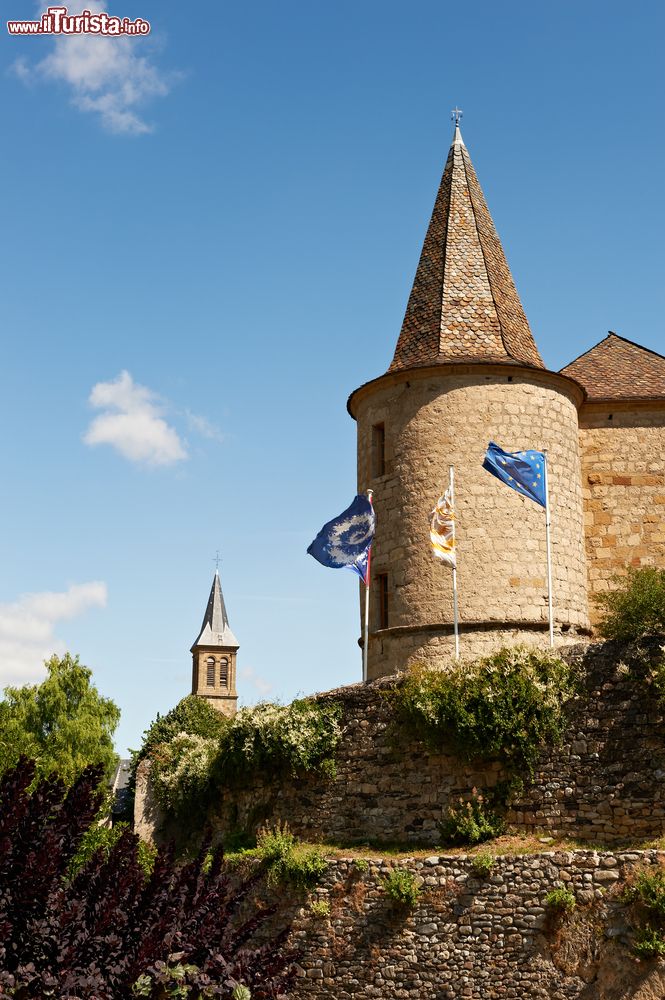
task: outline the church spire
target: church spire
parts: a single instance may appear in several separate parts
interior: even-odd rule
[[[192,693],[206,700],[226,716],[235,715],[237,704],[236,675],[236,657],[239,644],[230,628],[220,582],[218,569],[216,570],[199,636],[191,648],[193,656],[192,667]]]
[[[204,617],[199,635],[193,647],[201,646],[238,647],[239,645],[230,627],[221,587],[219,573],[216,569]]]
[[[461,112],[454,110],[455,131],[423,247],[390,372],[416,367],[455,362],[483,362],[521,364],[540,368],[544,367],[519,298],[502,248],[459,128]]]

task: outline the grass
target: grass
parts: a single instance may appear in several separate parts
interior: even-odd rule
[[[487,853],[487,845],[479,844],[474,847],[464,848],[437,845],[423,847],[401,842],[384,843],[369,841],[362,843],[345,844],[340,842],[303,844],[299,846],[317,847],[327,859],[348,859],[354,861],[379,862],[384,859],[423,859],[433,856],[454,857],[462,855],[470,858]],[[632,841],[621,844],[582,841],[564,837],[553,837],[547,830],[537,834],[505,834],[491,841],[491,852],[494,857],[528,855],[556,851],[591,850],[602,851],[621,851],[654,849],[665,851],[665,837],[647,842]],[[540,836],[547,836],[548,844],[541,843]]]

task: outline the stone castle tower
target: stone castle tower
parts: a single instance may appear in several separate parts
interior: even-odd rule
[[[608,447],[625,452],[639,437],[629,399],[623,399],[630,416],[619,416],[622,404],[612,405],[614,428],[628,424],[622,442],[609,446],[602,434],[607,422],[605,398],[600,410],[588,386],[602,382],[595,359],[586,355],[558,374],[544,368],[460,130],[456,127],[393,359],[386,373],[353,391],[347,409],[358,423],[358,491],[373,490],[378,523],[372,558],[372,609],[368,656],[368,679],[403,669],[411,660],[436,665],[453,652],[453,613],[450,571],[432,559],[427,539],[429,513],[446,485],[449,465],[455,466],[460,624],[464,654],[474,655],[513,642],[544,644],[548,641],[545,522],[543,510],[499,483],[481,467],[490,439],[512,452],[528,448],[547,450],[552,521],[553,597],[557,645],[589,634],[587,554],[596,591],[610,563],[604,560],[598,570],[599,540],[585,533],[585,520],[607,530],[605,473],[595,472]],[[665,359],[636,347],[636,351],[649,358],[645,406],[647,444],[654,457],[641,460],[664,490],[662,448],[655,455],[654,429],[662,430],[665,411]],[[629,382],[627,359],[610,345],[609,354],[620,354],[623,383]],[[663,529],[651,535],[665,555]],[[587,494],[602,484],[601,496],[591,500]],[[589,472],[583,486],[582,467]]]
[[[200,633],[191,650],[193,658],[192,669],[192,693],[205,699],[228,717],[235,715],[237,708],[236,671],[236,656],[239,645],[230,627],[221,587],[219,574],[216,570],[213,581]]]

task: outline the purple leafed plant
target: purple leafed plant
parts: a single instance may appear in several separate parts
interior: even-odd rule
[[[29,792],[35,766],[25,759],[0,779],[0,995],[23,1000],[43,1000],[45,996],[69,1000],[130,1000],[133,996],[159,1000],[169,997],[230,999],[239,985],[248,987],[252,1000],[267,1000],[285,995],[295,973],[292,955],[284,950],[286,931],[274,936],[267,945],[252,948],[253,935],[273,910],[257,910],[247,920],[239,912],[256,879],[233,885],[223,873],[221,852],[215,853],[211,863],[204,847],[195,860],[177,865],[171,849],[159,851],[151,875],[146,877],[137,860],[137,836],[126,830],[107,857],[99,850],[70,882],[66,873],[86,831],[95,819],[101,802],[100,769],[89,768],[69,790],[57,779],[44,780]]]

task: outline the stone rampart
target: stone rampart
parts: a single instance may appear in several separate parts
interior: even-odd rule
[[[259,775],[220,792],[208,818],[219,835],[241,830],[253,834],[261,823],[287,819],[294,833],[302,839],[343,843],[408,843],[431,846],[441,842],[438,825],[450,802],[468,794],[472,788],[489,789],[507,777],[496,760],[466,765],[450,755],[432,753],[419,743],[399,736],[387,693],[396,679],[384,678],[366,685],[354,685],[316,696],[319,701],[342,704],[344,735],[336,753],[337,773],[333,780],[319,776]],[[643,645],[643,650],[610,642],[567,650],[564,656],[577,664],[582,676],[582,692],[567,705],[568,725],[562,746],[544,751],[531,779],[526,776],[524,791],[512,802],[506,818],[516,832],[532,832],[543,829],[582,840],[611,843],[665,835],[665,723],[657,694],[644,678],[645,659],[661,657],[662,636]],[[143,769],[137,780],[136,827],[146,839],[163,837],[179,831],[163,829]]]
[[[296,920],[294,938],[301,951],[299,976],[291,1000],[370,1000],[504,1000],[661,1000],[665,995],[665,963],[636,960],[632,952],[631,914],[621,899],[626,879],[635,868],[660,865],[662,858],[656,851],[612,853],[577,851],[497,858],[486,878],[476,875],[470,856],[447,856],[395,862],[376,859],[363,870],[352,859],[333,860],[315,896],[329,904],[330,915],[317,918],[305,905]],[[396,865],[411,872],[421,887],[414,910],[405,910],[392,904],[381,883]],[[577,906],[571,914],[560,919],[549,913],[545,903],[548,892],[563,887],[574,895]]]

